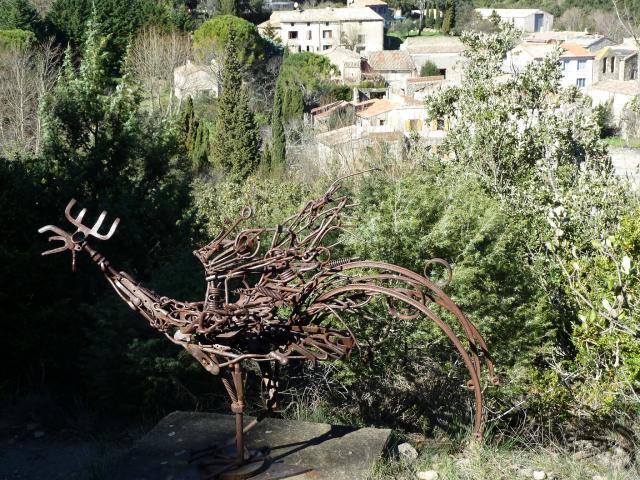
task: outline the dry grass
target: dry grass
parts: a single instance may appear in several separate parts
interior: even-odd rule
[[[396,459],[386,459],[379,462],[370,478],[374,480],[392,479],[396,480],[415,479],[418,471],[433,470],[438,472],[438,480],[508,480],[522,478],[533,478],[534,471],[544,471],[547,479],[578,480],[604,479],[611,480],[630,480],[640,478],[638,471],[620,458],[609,454],[600,455],[584,458],[577,452],[571,452],[556,446],[536,446],[529,448],[518,448],[506,446],[496,447],[478,444],[473,444],[458,452],[439,451],[432,449],[424,449],[417,461],[409,463]]]

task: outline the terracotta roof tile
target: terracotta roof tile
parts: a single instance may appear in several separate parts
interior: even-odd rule
[[[594,58],[594,55],[585,48],[575,43],[571,42],[564,42],[559,46],[566,52],[561,56],[565,57],[567,56],[576,57],[587,57]]]
[[[398,107],[398,104],[385,99],[379,99],[371,105],[363,110],[357,113],[357,115],[364,118],[369,118],[393,110]]]
[[[405,51],[393,50],[387,50],[383,51],[373,52],[368,56],[368,63],[374,71],[412,71],[416,69],[415,63],[409,54]]]

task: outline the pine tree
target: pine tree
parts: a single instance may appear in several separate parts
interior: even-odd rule
[[[271,164],[271,169],[280,169],[285,164],[286,152],[286,140],[283,122],[283,113],[282,90],[281,86],[278,83],[275,90],[271,124],[272,130],[272,141]]]
[[[260,138],[254,115],[250,109],[248,94],[242,84],[241,68],[236,51],[235,42],[231,38],[225,51],[225,61],[222,74],[221,91],[218,99],[215,123],[211,140],[211,155],[213,159],[214,166],[237,179],[244,179],[251,173],[259,162]]]

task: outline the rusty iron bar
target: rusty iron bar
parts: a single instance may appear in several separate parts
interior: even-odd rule
[[[337,195],[342,182],[336,180],[322,197],[308,202],[299,212],[274,227],[239,230],[239,225],[252,217],[252,209],[246,206],[235,221],[229,223],[210,243],[192,252],[203,264],[207,289],[204,301],[184,302],[162,296],[142,286],[128,274],[114,269],[106,259],[89,245],[89,239],[109,240],[115,232],[119,218],[103,233],[99,233],[107,214],[103,211],[91,228],[82,223],[87,210],[72,214],[76,202],[73,198],[65,209],[65,216],[75,229],[71,233],[53,225],[43,226],[38,232],[53,232],[48,241],[60,241],[62,245],[44,252],[43,256],[70,250],[74,270],[76,254],[84,251],[99,267],[120,298],[172,342],[183,347],[210,373],[217,375],[229,368],[232,380],[222,379],[231,400],[231,409],[236,417],[236,457],[229,460],[229,469],[254,461],[245,455],[244,434],[258,423],[242,424],[245,407],[242,362],[253,361],[260,365],[267,394],[267,416],[277,404],[278,365],[286,365],[292,360],[329,361],[348,357],[358,342],[343,313],[368,318],[365,308],[376,298],[386,299],[388,318],[400,321],[412,321],[422,318],[433,321],[448,338],[464,362],[469,375],[468,388],[474,392],[475,409],[474,432],[479,438],[482,430],[483,399],[481,382],[483,363],[493,386],[499,384],[487,344],[477,329],[443,290],[452,279],[452,267],[443,259],[427,260],[423,275],[399,266],[383,262],[331,257],[336,235],[348,227],[342,220],[343,210],[352,206],[346,196]],[[429,279],[427,271],[435,265],[443,266],[447,274],[446,280],[440,285]],[[463,334],[458,335],[446,319],[433,309],[434,305],[449,312]]]

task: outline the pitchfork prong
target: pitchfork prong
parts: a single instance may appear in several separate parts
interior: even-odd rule
[[[83,219],[85,214],[86,214],[87,210],[86,208],[83,208],[79,213],[76,218],[75,220],[79,223],[81,223]]]
[[[90,234],[95,237],[101,240],[107,240],[111,238],[111,237],[114,233],[120,221],[121,220],[117,217],[111,226],[107,234],[103,235],[99,234],[95,230],[95,225],[93,230],[91,230]]]
[[[98,232],[105,218],[107,213],[106,211],[102,211],[96,222],[93,226],[89,232],[89,234],[94,235]]]
[[[37,230],[40,234],[49,231],[50,231],[56,234],[49,237],[48,240],[49,242],[54,241],[63,241],[63,246],[58,247],[46,251],[41,253],[43,256],[64,251],[69,248],[69,242],[66,233],[61,229],[53,225],[46,225]]]
[[[69,222],[71,222],[73,225],[78,226],[79,221],[78,223],[73,217],[71,214],[71,211],[73,207],[76,203],[76,201],[73,197],[69,202],[65,209],[65,215]]]

